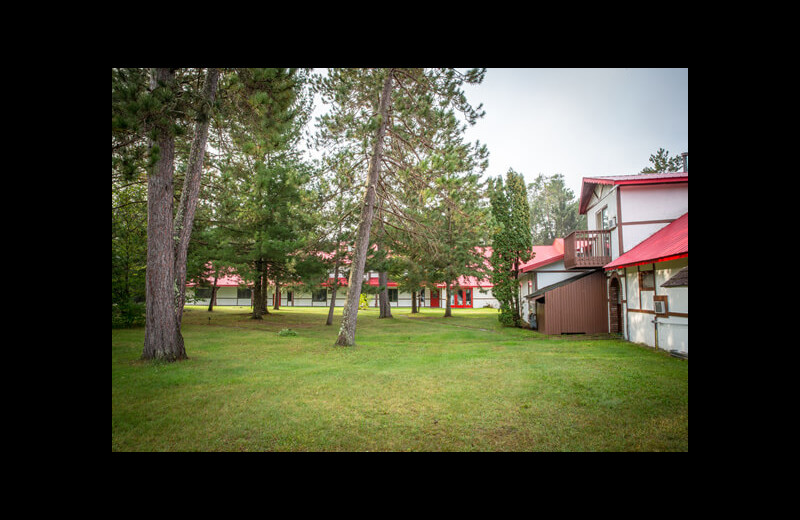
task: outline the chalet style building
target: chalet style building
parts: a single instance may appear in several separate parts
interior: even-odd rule
[[[548,334],[591,333],[603,332],[618,333],[628,340],[665,350],[688,358],[688,153],[685,153],[683,172],[594,177],[585,177],[582,182],[579,211],[587,216],[588,230],[574,232],[545,249],[524,266],[520,275],[520,292],[526,317],[532,328]]]

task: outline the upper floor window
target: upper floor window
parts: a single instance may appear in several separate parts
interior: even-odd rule
[[[609,229],[611,226],[608,209],[608,206],[604,206],[601,210],[596,213],[596,229],[600,230]]]

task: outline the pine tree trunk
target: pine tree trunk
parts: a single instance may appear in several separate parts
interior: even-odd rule
[[[154,147],[157,147],[158,159],[148,176],[148,202],[146,292],[146,318],[145,337],[142,358],[173,361],[187,358],[176,320],[173,286],[175,254],[173,235],[173,202],[174,139],[171,129],[162,124],[154,128],[156,135]],[[174,70],[158,68],[151,79],[151,88],[155,88],[157,82],[163,82],[169,89],[174,82]]]
[[[276,278],[275,285],[275,294],[273,308],[275,310],[280,310],[280,285],[278,280]]]
[[[363,205],[356,237],[354,256],[351,266],[346,303],[343,310],[342,322],[336,344],[340,346],[354,346],[359,302],[371,226],[375,203],[377,182],[380,168],[389,108],[392,83],[392,69],[387,72],[380,99],[379,112],[380,120],[376,134],[366,187]]]
[[[337,257],[335,261],[334,274],[334,279],[333,292],[332,296],[328,315],[326,325],[332,325],[334,312],[337,293],[338,287],[339,267],[339,263],[338,252],[337,253]]]
[[[215,274],[214,283],[213,281],[211,297],[208,308],[208,312],[212,312],[213,311],[213,307],[215,304],[215,300],[218,287],[217,285],[218,279],[218,275]]]
[[[257,320],[263,319],[262,317],[266,312],[266,304],[267,294],[263,264],[263,260],[257,260],[255,263],[255,267],[257,275],[254,282],[253,293],[253,310],[251,318]]]
[[[391,308],[388,296],[388,273],[384,272],[379,272],[379,285],[385,288],[379,293],[379,318],[392,318]]]
[[[446,287],[447,291],[446,298],[446,310],[444,316],[445,317],[452,317],[451,306],[451,294],[452,286],[450,282],[448,282]]]
[[[196,119],[195,132],[190,151],[188,167],[184,181],[179,207],[175,216],[174,231],[176,244],[175,261],[175,312],[179,336],[182,320],[183,309],[185,302],[187,259],[188,250],[198,198],[203,164],[207,141],[211,107],[214,102],[219,76],[219,69],[209,68],[205,82],[203,94],[203,104]]]
[[[260,315],[262,316],[269,313],[268,308],[268,290],[269,286],[268,271],[266,264],[266,262],[262,260],[262,269],[260,281],[261,285],[262,295],[261,305],[259,309]]]
[[[417,300],[417,293],[416,291],[412,291],[412,296],[411,300],[412,304],[412,308],[411,313],[418,313]]]

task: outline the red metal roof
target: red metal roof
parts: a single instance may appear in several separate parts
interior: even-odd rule
[[[532,251],[534,255],[532,259],[521,265],[520,272],[528,272],[540,267],[550,264],[563,259],[564,255],[564,238],[555,238],[552,245],[533,246]]]
[[[605,176],[593,177],[585,177],[582,179],[579,209],[579,213],[583,214],[587,211],[589,202],[595,186],[599,184],[604,185],[641,185],[671,183],[688,182],[688,172],[669,172],[667,173],[650,173],[630,175]]]
[[[619,268],[659,262],[681,258],[688,256],[688,212],[646,239],[639,244],[610,263],[604,266],[605,271]]]

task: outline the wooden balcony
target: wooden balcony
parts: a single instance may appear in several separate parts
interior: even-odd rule
[[[566,237],[564,241],[564,262],[567,269],[602,267],[611,262],[611,234],[610,230],[596,230],[592,231],[575,231]]]

